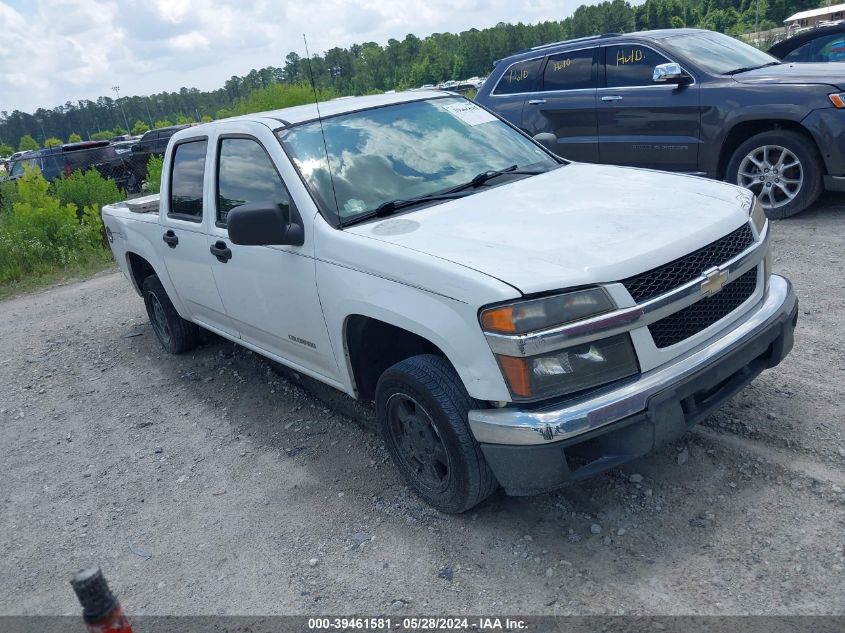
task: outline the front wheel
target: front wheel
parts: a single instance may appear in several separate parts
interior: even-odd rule
[[[823,167],[821,159],[812,141],[800,133],[787,130],[766,131],[751,137],[737,148],[728,164],[727,180],[749,189],[756,195],[769,218],[782,219],[801,212],[817,199],[823,189]]]
[[[376,392],[376,409],[379,425],[388,451],[406,482],[431,506],[445,513],[461,513],[482,502],[497,488],[498,484],[468,426],[467,413],[480,405],[468,395],[459,377],[447,360],[436,355],[419,355],[401,361],[386,370],[379,380]]]

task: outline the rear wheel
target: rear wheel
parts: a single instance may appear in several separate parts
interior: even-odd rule
[[[177,354],[194,349],[200,342],[200,331],[197,325],[180,317],[163,287],[157,275],[150,275],[143,281],[142,292],[146,309],[153,329],[159,341],[166,351],[172,354]]]
[[[817,199],[823,188],[823,168],[821,159],[813,143],[803,135],[789,130],[777,130],[757,134],[739,146],[732,156],[727,169],[727,179],[752,191],[758,198],[769,218],[780,219],[796,214],[805,209]]]
[[[430,505],[443,512],[458,513],[466,511],[484,500],[497,488],[498,484],[468,426],[467,415],[472,408],[479,408],[480,404],[469,396],[456,372],[444,358],[433,355],[418,355],[399,362],[386,370],[379,380],[376,392],[376,409],[380,428],[389,453],[406,482]]]

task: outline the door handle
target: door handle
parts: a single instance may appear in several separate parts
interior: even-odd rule
[[[170,248],[175,248],[179,241],[178,237],[175,234],[173,230],[168,230],[163,236],[162,238],[165,243],[167,243]]]
[[[619,95],[610,95],[606,96],[602,96],[600,100],[607,102],[616,101],[620,101],[624,98],[623,97]]]
[[[210,247],[210,251],[221,263],[225,263],[232,258],[232,251],[227,246],[225,242],[219,240]]]
[[[546,99],[533,99],[528,101],[529,104],[534,105],[544,104],[546,103]]]

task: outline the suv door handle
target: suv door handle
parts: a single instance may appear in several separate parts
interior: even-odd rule
[[[620,101],[624,98],[623,97],[619,95],[610,95],[606,96],[601,96],[601,100],[606,102],[615,101]]]
[[[227,246],[225,242],[219,240],[210,247],[210,251],[221,263],[225,263],[232,258],[232,251]]]
[[[175,248],[179,241],[178,237],[175,234],[173,230],[168,230],[162,237],[163,241],[168,244],[169,248]]]
[[[546,103],[546,99],[533,99],[528,101],[529,104],[533,105],[544,104]]]

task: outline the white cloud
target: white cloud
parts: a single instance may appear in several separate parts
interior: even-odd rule
[[[293,50],[303,56],[302,33],[307,33],[311,53],[371,40],[384,45],[390,38],[403,39],[408,32],[423,37],[432,33],[490,27],[499,22],[534,22],[567,17],[583,0],[391,0],[252,0],[0,0],[0,22],[4,36],[0,45],[0,110],[50,108],[69,100],[92,99],[111,94],[111,86],[120,84],[123,95],[173,91],[185,86],[205,90],[219,88],[231,75],[244,75],[254,68],[283,65],[286,54]]]

